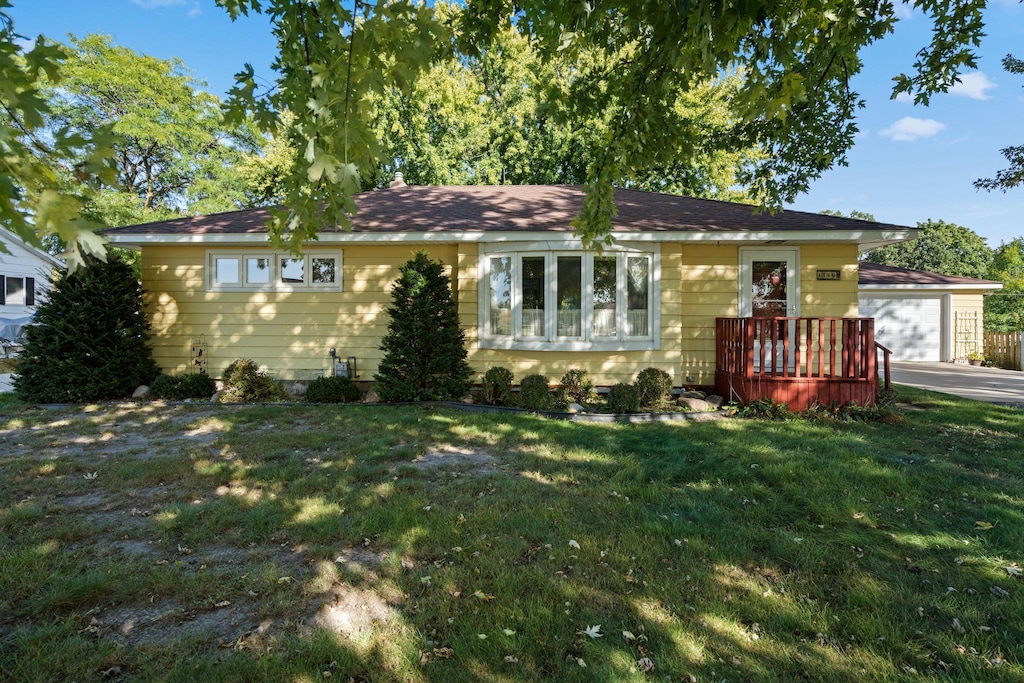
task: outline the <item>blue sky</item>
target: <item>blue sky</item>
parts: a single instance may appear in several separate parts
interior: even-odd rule
[[[814,212],[826,209],[865,211],[886,222],[910,225],[931,218],[967,226],[987,238],[991,247],[1024,234],[1024,186],[1005,193],[976,192],[971,183],[974,179],[991,176],[1006,164],[998,149],[1024,143],[1024,77],[1003,72],[1000,61],[1008,52],[1024,59],[1024,5],[1014,0],[994,0],[986,12],[987,34],[979,50],[979,69],[967,75],[952,93],[935,97],[929,107],[914,106],[909,100],[890,100],[892,77],[910,68],[916,52],[929,43],[928,21],[904,9],[896,33],[873,46],[864,54],[865,68],[853,83],[868,105],[858,116],[860,131],[847,166],[829,172],[791,207]],[[108,33],[120,44],[160,58],[179,57],[215,93],[222,96],[233,84],[233,75],[247,62],[268,79],[276,47],[266,18],[257,15],[234,22],[210,0],[14,0],[13,16],[18,33],[31,37],[41,34],[62,41],[67,34]]]

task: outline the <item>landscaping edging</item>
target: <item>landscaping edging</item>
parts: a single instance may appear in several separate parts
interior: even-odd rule
[[[464,403],[456,401],[438,401],[375,403],[362,403],[358,402],[333,404],[296,401],[286,401],[255,403],[225,403],[200,400],[190,400],[174,401],[157,399],[144,401],[111,401],[110,404],[130,406],[150,402],[157,402],[167,405],[248,407],[255,406],[329,406],[378,407],[419,406],[456,409],[469,412],[516,414],[532,414],[552,419],[583,423],[629,423],[634,424],[683,421],[708,421],[732,417],[721,411],[703,412],[647,413],[623,414],[601,413],[569,413],[561,411],[550,411],[532,410],[514,407]],[[54,409],[62,409],[82,406],[87,404],[56,403],[54,404],[36,404],[39,408]]]
[[[721,411],[707,412],[647,413],[623,414],[601,413],[569,413],[561,411],[545,411],[503,406],[495,406],[457,402],[435,401],[417,403],[420,405],[453,408],[471,412],[490,412],[514,414],[536,414],[547,418],[586,423],[641,423],[687,421],[705,421],[730,417]],[[400,404],[362,404],[366,405],[402,405]],[[418,405],[412,403],[404,405]]]

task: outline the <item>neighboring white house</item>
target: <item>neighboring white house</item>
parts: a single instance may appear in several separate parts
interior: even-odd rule
[[[16,341],[21,329],[34,313],[37,305],[44,301],[51,286],[55,269],[63,269],[64,265],[60,260],[26,243],[10,230],[0,227],[0,240],[6,248],[6,253],[0,253],[0,337],[12,342]]]

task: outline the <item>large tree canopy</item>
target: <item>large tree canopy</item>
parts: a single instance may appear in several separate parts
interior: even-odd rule
[[[270,16],[279,47],[274,88],[258,92],[254,72],[248,65],[240,74],[230,102],[236,122],[251,111],[265,130],[275,129],[278,112],[292,111],[297,121],[284,134],[295,159],[284,182],[285,209],[276,215],[271,234],[297,248],[325,225],[346,225],[354,206],[351,197],[381,160],[381,142],[373,129],[373,99],[392,88],[410,92],[420,74],[456,53],[479,58],[513,21],[544,61],[559,57],[571,65],[592,58],[592,68],[572,70],[545,91],[545,103],[553,119],[579,125],[608,116],[608,126],[590,148],[586,172],[587,200],[577,228],[586,241],[600,241],[611,227],[613,185],[705,150],[702,128],[677,108],[688,93],[736,72],[742,75],[729,112],[742,124],[723,145],[759,148],[765,155],[739,179],[757,201],[771,208],[793,198],[822,172],[845,161],[856,131],[855,114],[861,103],[849,80],[861,70],[860,50],[891,32],[897,20],[894,3],[865,4],[857,0],[824,3],[799,0],[773,5],[621,0],[613,3],[467,0],[460,13],[446,13],[410,0],[318,0],[216,0],[232,15],[263,11]],[[985,0],[915,0],[911,4],[933,27],[932,43],[922,47],[913,73],[897,76],[894,93],[911,92],[919,103],[952,86],[960,70],[976,67],[974,49],[981,41]],[[37,48],[20,59],[5,0],[0,0],[0,95],[3,99],[0,145],[37,128],[42,105],[33,97],[40,70],[55,70],[60,55]],[[63,206],[57,216],[50,208],[52,183],[38,167],[11,165],[5,153],[0,208],[24,226],[31,216],[42,232],[74,225],[77,206]],[[32,155],[19,148],[11,157],[16,163]]]
[[[248,205],[244,183],[235,168],[249,154],[256,153],[261,141],[245,120],[230,126],[224,124],[219,99],[201,89],[204,84],[191,77],[180,60],[161,60],[112,44],[110,36],[90,35],[80,38],[70,36],[59,84],[47,89],[50,111],[47,118],[49,130],[65,129],[83,137],[100,126],[109,129],[116,174],[111,178],[82,178],[67,174],[69,194],[85,186],[92,191],[86,196],[85,214],[102,225],[128,225],[177,216],[232,210]],[[70,165],[76,169],[80,161],[75,154]]]
[[[988,276],[993,256],[984,238],[968,228],[942,221],[928,220],[917,224],[921,231],[918,239],[885,246],[868,252],[864,259],[870,262],[963,277],[984,278]]]
[[[989,277],[1003,282],[1004,288],[993,292],[985,299],[985,330],[1010,331],[1024,330],[1024,237],[1018,237],[1010,242],[1001,244],[994,252]]]
[[[582,184],[609,134],[614,112],[602,110],[584,121],[575,121],[558,115],[547,102],[545,92],[554,85],[571,81],[574,73],[594,71],[597,61],[592,54],[581,54],[574,62],[560,54],[544,60],[515,26],[506,26],[478,56],[454,56],[426,71],[408,93],[394,87],[373,99],[373,132],[382,143],[380,166],[370,182],[377,187],[386,185],[398,169],[413,184]],[[734,74],[682,93],[673,106],[678,117],[689,122],[695,148],[662,163],[646,166],[639,164],[619,182],[632,187],[730,200],[750,200],[737,183],[737,173],[749,168],[760,156],[756,148],[745,146],[744,123],[732,114],[732,101],[742,81]]]

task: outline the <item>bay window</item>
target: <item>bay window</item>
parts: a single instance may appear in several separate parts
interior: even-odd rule
[[[546,350],[657,349],[655,317],[656,258],[654,253],[629,251],[596,253],[524,250],[485,253],[481,261],[481,343],[484,347]]]

